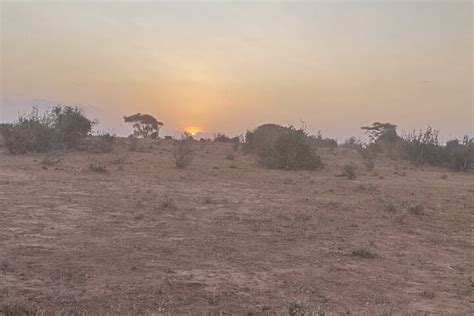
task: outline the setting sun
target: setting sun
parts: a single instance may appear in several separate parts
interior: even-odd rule
[[[188,127],[184,130],[188,133],[193,136],[194,136],[198,133],[203,131],[198,127],[191,126],[193,127]]]

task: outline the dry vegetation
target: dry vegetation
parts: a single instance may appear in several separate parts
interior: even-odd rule
[[[94,145],[90,151],[61,150],[13,156],[0,147],[0,314],[200,314],[204,313],[314,315],[333,314],[469,314],[472,289],[472,207],[474,203],[473,172],[452,172],[445,168],[414,165],[405,160],[393,160],[380,151],[374,164],[366,162],[376,157],[354,145],[335,147],[330,141],[315,154],[306,151],[306,140],[300,138],[296,144],[319,164],[315,171],[291,171],[262,168],[257,155],[241,153],[235,141],[217,141],[187,141],[115,138],[110,152]],[[179,156],[184,158],[186,168],[180,169]],[[283,138],[280,144],[293,143],[291,139]],[[317,144],[325,143],[320,137],[312,139]],[[319,158],[325,165],[320,169]]]

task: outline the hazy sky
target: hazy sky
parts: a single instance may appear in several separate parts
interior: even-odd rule
[[[1,0],[1,84],[0,121],[11,120],[34,104],[42,106],[61,104],[81,105],[102,123],[100,128],[123,134],[130,131],[121,119],[123,115],[139,112],[152,114],[165,123],[165,135],[196,126],[209,133],[223,131],[233,135],[267,122],[300,125],[300,119],[305,120],[314,132],[321,128],[324,135],[343,139],[353,134],[361,135],[360,126],[377,120],[397,123],[403,129],[424,128],[428,124],[440,129],[445,137],[473,134],[473,5],[471,1],[417,2],[360,1],[252,2],[196,2],[79,1],[75,2],[7,1]]]

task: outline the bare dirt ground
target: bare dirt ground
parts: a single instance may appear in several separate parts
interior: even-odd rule
[[[175,169],[172,141],[161,141],[160,144],[147,144],[146,152],[130,152],[123,146],[117,146],[112,153],[60,152],[55,155],[60,162],[42,167],[45,154],[11,156],[0,149],[0,311],[28,309],[50,314],[284,314],[291,299],[301,301],[314,311],[325,311],[329,314],[357,314],[372,315],[413,314],[466,315],[472,313],[473,267],[472,236],[474,193],[474,173],[456,173],[434,168],[414,168],[407,164],[386,159],[378,160],[374,171],[365,171],[357,152],[342,148],[321,153],[326,166],[323,171],[297,172],[268,170],[259,166],[252,157],[233,152],[230,144],[196,144],[193,164],[186,170]],[[351,160],[358,166],[359,176],[355,180],[333,177]],[[107,174],[89,171],[89,163],[100,163],[107,167]],[[226,159],[229,152],[236,156],[234,160]]]

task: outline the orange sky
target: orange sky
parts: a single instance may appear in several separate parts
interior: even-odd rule
[[[100,128],[126,135],[130,128],[120,120],[123,115],[139,112],[152,114],[165,123],[164,133],[176,133],[191,126],[208,133],[221,132],[236,134],[266,122],[299,125],[302,118],[314,132],[322,128],[323,134],[341,139],[360,132],[359,127],[376,120],[391,121],[406,130],[425,127],[428,123],[440,129],[446,137],[473,133],[472,2],[308,2],[186,3],[88,2],[1,2],[1,89],[0,120],[12,120],[18,111],[24,111],[32,105],[74,104],[83,106],[101,122]]]

